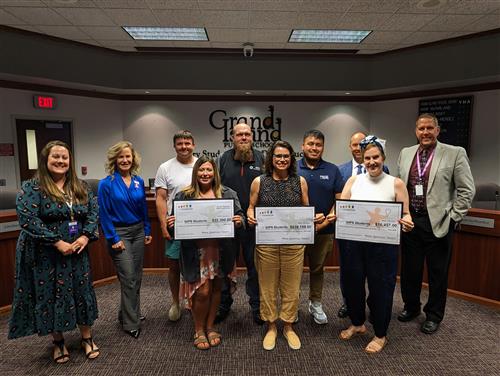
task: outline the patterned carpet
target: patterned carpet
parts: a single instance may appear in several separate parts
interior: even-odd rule
[[[102,351],[100,358],[89,362],[79,348],[79,336],[77,330],[67,334],[66,339],[71,355],[70,363],[56,366],[49,358],[51,350],[49,338],[36,336],[10,341],[6,339],[8,317],[0,316],[0,375],[127,375],[364,375],[500,375],[500,312],[456,298],[449,298],[446,317],[438,333],[430,336],[419,332],[419,323],[423,318],[404,324],[396,320],[396,314],[402,307],[398,284],[395,294],[394,312],[388,335],[388,344],[382,353],[375,355],[364,354],[363,349],[373,334],[372,327],[368,325],[369,333],[346,342],[338,340],[338,332],[349,324],[348,319],[337,319],[336,314],[339,304],[338,273],[327,273],[325,281],[324,306],[330,321],[325,327],[314,324],[308,314],[306,305],[308,274],[304,275],[299,316],[301,321],[294,326],[302,341],[303,348],[298,351],[290,350],[280,334],[275,350],[268,352],[262,349],[261,342],[265,329],[252,323],[243,286],[240,282],[231,314],[219,328],[223,336],[222,346],[205,351],[196,350],[192,345],[193,326],[190,316],[186,311],[178,323],[169,323],[166,317],[170,299],[167,293],[166,275],[149,275],[144,277],[142,293],[143,312],[147,317],[139,341],[122,333],[116,318],[120,286],[116,283],[96,288],[101,319],[94,325],[94,336]]]

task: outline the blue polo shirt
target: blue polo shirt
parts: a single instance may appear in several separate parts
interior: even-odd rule
[[[304,177],[308,185],[308,189],[309,203],[315,207],[315,213],[323,213],[325,216],[329,213],[335,202],[335,194],[342,192],[343,186],[343,180],[338,167],[334,164],[325,161],[321,159],[316,167],[312,169],[307,166],[303,158],[298,161],[298,174],[303,177]],[[319,232],[321,234],[330,234],[334,232],[334,227],[332,223]]]

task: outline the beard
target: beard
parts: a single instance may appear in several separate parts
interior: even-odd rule
[[[236,151],[240,161],[245,162],[249,161],[252,157],[252,146],[249,142],[248,144],[239,145],[236,147]]]

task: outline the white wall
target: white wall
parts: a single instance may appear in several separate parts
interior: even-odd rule
[[[77,173],[82,178],[80,171],[83,165],[88,167],[88,174],[83,178],[102,178],[104,174],[104,163],[107,149],[111,143],[121,140],[123,136],[122,104],[118,101],[56,94],[58,104],[55,110],[34,109],[32,96],[39,93],[28,91],[0,88],[0,143],[14,143],[17,152],[14,118],[22,118],[64,120],[69,120],[73,122],[73,142]],[[7,179],[7,186],[1,188],[18,188],[17,179],[18,170],[16,157],[10,157],[0,156],[0,177]]]
[[[56,94],[59,104],[55,111],[37,110],[31,105],[34,92],[0,88],[0,143],[16,143],[13,118],[23,116],[40,119],[73,120],[74,147],[78,174],[82,165],[88,166],[87,178],[101,178],[105,175],[104,166],[107,148],[121,139],[130,139],[143,157],[141,174],[145,179],[155,176],[157,167],[164,161],[174,156],[172,137],[177,130],[188,129],[194,133],[197,152],[222,153],[225,149],[223,141],[223,131],[215,129],[209,125],[209,115],[215,110],[224,110],[228,116],[258,116],[264,118],[269,115],[268,108],[271,104],[275,106],[274,118],[281,118],[281,138],[290,142],[299,153],[304,130],[316,128],[324,132],[326,137],[325,159],[338,164],[348,160],[350,156],[347,146],[350,135],[355,131],[362,130],[387,139],[387,164],[394,174],[398,155],[401,148],[415,143],[414,124],[418,109],[418,98],[368,103],[306,103],[284,102],[174,102],[116,101]],[[477,182],[500,182],[500,107],[500,90],[473,93],[474,103],[470,158],[473,174]],[[0,157],[0,178],[7,178],[7,188],[16,188],[16,162],[14,157]],[[217,124],[222,124],[222,115],[216,118]]]

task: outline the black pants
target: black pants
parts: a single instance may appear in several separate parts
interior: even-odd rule
[[[370,297],[368,304],[373,320],[373,325],[376,337],[385,337],[391,319],[393,299],[396,280],[398,252],[398,246],[392,245],[353,241],[343,241],[341,255],[342,261],[342,276],[347,307],[353,325],[358,326],[362,325],[366,320],[365,307],[365,301],[366,295],[365,284],[367,280]]]
[[[405,309],[409,311],[419,311],[421,306],[420,295],[422,283],[424,262],[426,262],[428,272],[429,292],[429,298],[424,310],[429,321],[441,322],[444,316],[447,294],[448,273],[452,252],[452,239],[455,222],[451,219],[449,233],[443,238],[436,238],[432,232],[432,228],[428,215],[420,216],[412,214],[415,227],[411,232],[403,233],[402,238],[401,288]]]
[[[246,292],[249,298],[249,302],[253,315],[259,314],[260,308],[259,288],[257,272],[255,266],[254,260],[255,246],[255,230],[252,228],[247,228],[242,233],[238,239],[243,253],[243,256],[247,271]],[[219,311],[226,312],[230,310],[233,300],[230,290],[230,283],[228,279],[224,277],[221,298],[221,302],[219,307]],[[237,261],[239,257],[239,249],[235,258]]]

